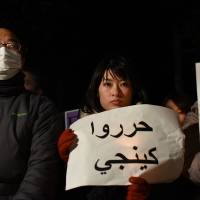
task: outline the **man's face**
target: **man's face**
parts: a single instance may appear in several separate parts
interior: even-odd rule
[[[4,28],[0,28],[0,46],[5,46],[6,48],[11,49],[19,53],[20,53],[21,46],[17,38],[14,33],[13,33],[9,30]]]
[[[19,72],[21,71],[23,63],[22,64],[21,50],[21,46],[17,38],[13,32],[9,30],[4,28],[0,28],[0,80],[5,80],[9,79],[13,77]]]

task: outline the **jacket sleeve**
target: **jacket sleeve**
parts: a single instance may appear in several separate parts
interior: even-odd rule
[[[61,185],[62,175],[61,173],[62,169],[61,161],[59,158],[57,150],[57,142],[59,135],[64,129],[64,120],[62,120],[62,115],[58,115],[52,103],[47,101],[44,100],[38,108],[38,113],[35,121],[33,127],[32,136],[32,140],[30,148],[30,156],[28,161],[27,170],[23,180],[17,192],[13,197],[13,200],[30,200],[34,199],[39,200],[52,200],[57,199],[57,193]]]
[[[199,185],[200,183],[200,152],[196,153],[196,154],[193,160],[192,159],[192,163],[188,171],[190,180],[195,183]]]
[[[184,161],[184,165],[182,175],[186,177],[188,177],[188,169],[189,169],[193,159],[196,153],[199,152],[200,148],[199,139],[199,128],[198,123],[191,125],[185,129],[183,131],[185,135],[185,144]]]

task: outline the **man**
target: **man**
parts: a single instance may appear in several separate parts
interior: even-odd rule
[[[4,28],[0,28],[0,149],[0,200],[48,200],[59,199],[56,193],[60,184],[60,161],[57,152],[56,144],[59,134],[64,128],[55,108],[52,102],[47,99],[46,97],[38,95],[34,95],[24,90],[24,77],[21,71],[22,67],[21,46],[19,40],[11,30]]]

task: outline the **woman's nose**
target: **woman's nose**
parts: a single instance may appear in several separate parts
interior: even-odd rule
[[[112,91],[112,96],[119,96],[121,92],[119,87],[117,86],[113,86]]]

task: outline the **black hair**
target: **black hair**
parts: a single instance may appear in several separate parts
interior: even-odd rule
[[[21,45],[21,49],[20,52],[22,56],[22,57],[26,57],[27,51],[28,51],[27,46],[27,41],[26,37],[28,30],[29,32],[28,26],[26,26],[23,20],[17,18],[11,18],[7,16],[4,16],[0,18],[0,28],[4,28],[7,29],[12,32],[18,41]]]
[[[193,102],[189,95],[185,93],[179,93],[175,91],[173,91],[169,93],[168,94],[164,99],[162,105],[165,106],[168,100],[172,100],[180,110],[184,113],[185,113],[189,112],[191,107],[193,103]]]
[[[134,75],[133,71],[131,67],[131,66],[126,58],[122,56],[107,56],[99,62],[93,73],[89,86],[87,90],[85,98],[85,103],[84,101],[82,111],[86,113],[102,112],[104,110],[101,105],[100,102],[98,95],[98,89],[105,72],[107,71],[111,71],[114,76],[119,77],[125,80],[129,80],[131,82],[133,91],[132,104],[133,105],[137,103],[138,102],[143,102],[145,101],[144,92],[141,88],[138,81]]]

